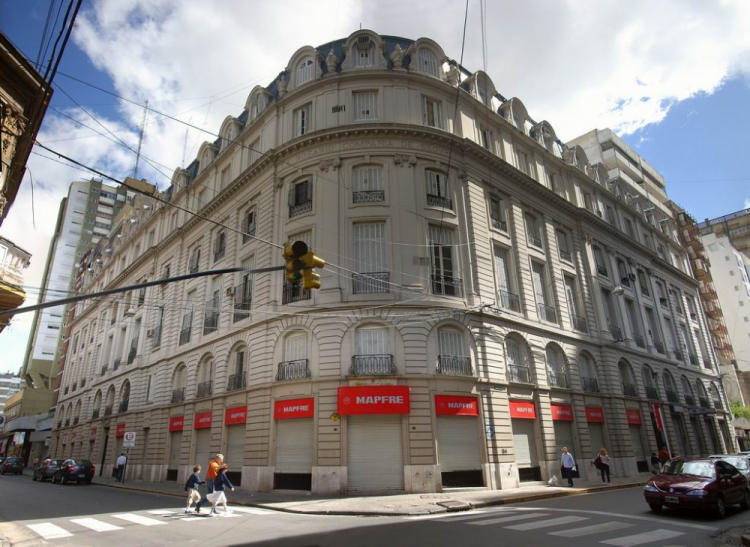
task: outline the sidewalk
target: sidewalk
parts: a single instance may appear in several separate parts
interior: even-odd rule
[[[540,485],[504,490],[468,489],[450,490],[440,493],[350,497],[346,496],[326,497],[300,493],[275,492],[267,493],[252,493],[240,490],[227,493],[230,503],[293,513],[317,515],[376,516],[397,516],[422,515],[471,510],[477,508],[540,500],[642,486],[648,480],[644,477],[613,479],[611,486],[605,486],[599,481],[577,481],[575,488]],[[151,483],[139,481],[129,481],[123,486],[111,479],[95,478],[94,485],[185,498],[184,485],[173,482]]]

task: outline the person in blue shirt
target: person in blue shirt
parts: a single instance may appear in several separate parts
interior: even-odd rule
[[[206,482],[202,481],[199,475],[201,470],[200,464],[193,467],[193,474],[190,475],[185,485],[185,491],[188,493],[187,506],[184,513],[189,514],[193,502],[198,502],[201,498],[199,491],[200,485]],[[198,507],[195,512],[199,512]]]
[[[212,504],[211,516],[217,515],[216,506],[219,504],[223,505],[225,514],[230,514],[231,512],[227,506],[227,499],[225,493],[225,489],[230,489],[234,492],[234,487],[226,475],[228,468],[227,464],[222,464],[214,481],[214,493],[207,496]]]
[[[568,447],[563,447],[562,452],[561,459],[560,457],[561,468],[564,478],[567,478],[568,484],[569,487],[573,487],[573,472],[575,468],[575,462],[573,456],[568,451]]]

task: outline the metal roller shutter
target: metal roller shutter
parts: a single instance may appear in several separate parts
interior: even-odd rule
[[[440,416],[437,421],[438,425],[438,437],[439,461],[442,472],[481,470],[481,461],[476,424],[474,417],[449,416]]]
[[[402,419],[400,415],[357,416],[347,416],[348,454],[348,488],[350,492],[377,491],[404,491],[403,445],[402,436]]]
[[[170,448],[167,475],[167,480],[173,481],[177,481],[181,453],[182,431],[175,431],[170,433]]]
[[[559,421],[553,421],[556,447],[556,453],[560,456],[563,447],[567,447],[569,451],[575,455],[576,457],[571,422],[557,420]]]
[[[641,434],[641,427],[637,425],[629,425],[630,434],[632,439],[633,447],[634,452],[636,461],[643,461],[647,460],[642,441]]]
[[[588,422],[589,433],[590,435],[592,456],[596,457],[602,447],[606,448],[604,443],[603,424],[595,422]]]
[[[275,473],[308,474],[312,473],[313,459],[313,419],[285,419],[276,421],[276,454]]]
[[[227,475],[230,480],[236,486],[241,486],[242,468],[244,461],[244,454],[246,431],[246,424],[240,424],[227,427],[227,447],[225,457],[225,461],[229,468]]]
[[[516,463],[520,467],[534,467],[538,466],[535,437],[534,424],[534,420],[522,419],[512,419],[512,425],[513,439]]]
[[[210,439],[211,429],[200,429],[196,431],[196,451],[195,464],[200,465],[207,471],[211,456],[210,451]]]

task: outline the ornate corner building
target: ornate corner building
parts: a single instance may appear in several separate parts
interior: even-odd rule
[[[614,135],[598,131],[564,145],[549,122],[533,120],[520,99],[503,97],[486,73],[466,71],[430,39],[409,40],[362,30],[322,48],[302,47],[270,86],[253,89],[241,114],[225,118],[216,141],[205,142],[188,168],[176,170],[162,198],[190,213],[145,197],[117,222],[81,275],[80,290],[91,291],[241,264],[248,270],[282,264],[281,247],[287,240],[301,240],[327,261],[320,291],[307,292],[278,273],[240,273],[189,280],[80,303],[73,310],[51,444],[54,457],[88,457],[108,475],[128,430],[137,433],[128,468],[131,478],[149,481],[184,480],[189,469],[220,451],[243,490],[293,489],[324,493],[389,491],[434,492],[449,486],[482,486],[496,490],[548,479],[556,470],[563,445],[580,460],[591,459],[604,446],[613,457],[615,475],[634,476],[647,471],[649,454],[667,444],[674,455],[732,451],[735,442],[695,278],[660,176]]]

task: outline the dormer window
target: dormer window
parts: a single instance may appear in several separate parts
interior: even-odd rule
[[[440,77],[438,62],[436,56],[429,50],[424,48],[420,48],[417,53],[417,67],[420,72],[436,77]]]
[[[374,56],[373,47],[369,36],[360,36],[357,40],[356,49],[354,53],[355,58],[354,61],[354,66],[357,68],[366,68],[374,66]]]
[[[297,71],[297,80],[296,84],[300,85],[308,81],[312,80],[314,73],[314,64],[312,59],[305,59],[298,64]]]

